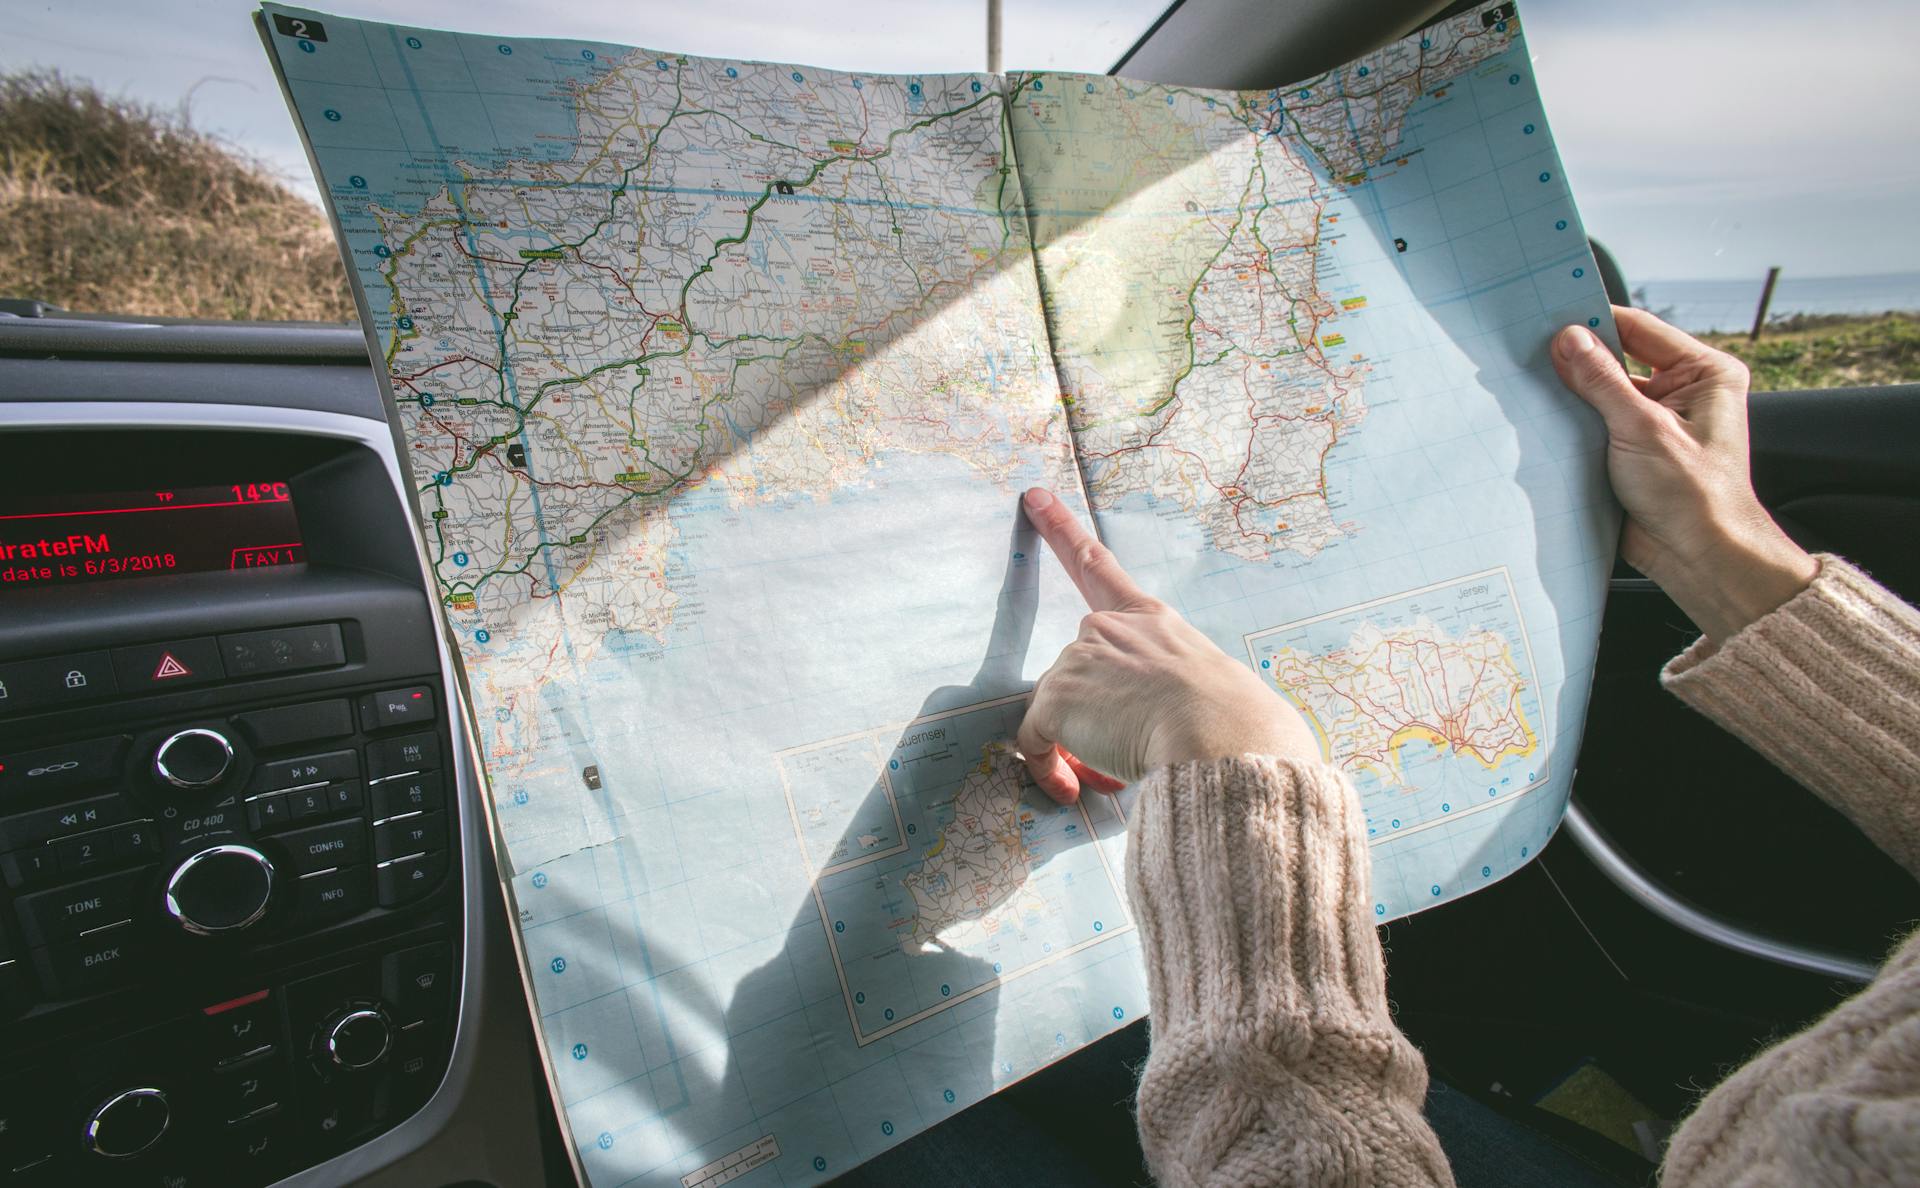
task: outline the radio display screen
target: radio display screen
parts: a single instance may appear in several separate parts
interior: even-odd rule
[[[239,571],[302,564],[305,554],[292,495],[286,482],[270,481],[162,490],[68,495],[0,494],[0,589],[83,583],[173,574],[223,570]]]

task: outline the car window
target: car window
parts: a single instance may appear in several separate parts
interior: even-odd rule
[[[208,318],[352,320],[352,307],[307,161],[256,33],[249,0],[100,0],[86,5],[34,4],[9,14],[0,60],[0,297],[36,297],[70,309]],[[506,0],[404,0],[375,6],[342,4],[343,13],[434,27],[603,41],[698,54],[802,62],[852,70],[959,72],[985,69],[985,5],[978,0],[902,5],[889,0],[843,0],[830,6],[763,0],[698,5],[681,0],[592,0],[537,6]],[[1002,56],[1008,66],[1103,72],[1156,20],[1169,0],[1006,0]]]
[[[1589,233],[1616,255],[1638,304],[1735,352],[1752,365],[1757,389],[1920,381],[1920,237],[1911,233],[1920,202],[1920,143],[1914,136],[1913,112],[1920,111],[1920,74],[1908,60],[1920,27],[1920,7],[1909,0],[1840,0],[1814,9],[1781,0],[1614,0],[1522,0],[1520,7],[1554,133]],[[1780,268],[1760,341],[1747,342],[1768,274]]]
[[[1920,238],[1909,231],[1920,202],[1920,156],[1907,125],[1920,104],[1920,76],[1902,57],[1920,31],[1920,8],[1907,0],[1838,0],[1818,15],[1820,53],[1809,53],[1809,10],[1790,2],[1525,0],[1521,7],[1557,138],[1590,232],[1619,258],[1637,303],[1748,358],[1760,388],[1920,381]],[[222,318],[351,320],[352,313],[309,169],[252,28],[248,0],[103,0],[86,6],[45,5],[14,14],[0,54],[0,297],[39,297],[73,309]],[[699,6],[679,0],[595,0],[535,8],[505,0],[402,0],[370,15],[431,26],[598,39],[695,53],[802,61],[849,69],[957,71],[984,67],[984,4],[962,0],[907,6],[876,0],[817,6],[770,0]],[[1007,65],[1102,72],[1156,20],[1166,0],[1007,0],[1003,56]],[[1747,342],[1769,269],[1780,268],[1759,342]]]

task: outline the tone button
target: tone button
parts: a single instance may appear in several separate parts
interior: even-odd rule
[[[140,889],[149,874],[146,870],[136,870],[71,885],[54,890],[22,897],[15,903],[28,943],[38,946],[78,939],[87,932],[131,918],[135,913]]]

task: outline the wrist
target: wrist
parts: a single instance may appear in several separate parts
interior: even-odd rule
[[[1266,689],[1256,687],[1242,713],[1213,713],[1198,715],[1198,720],[1173,719],[1149,731],[1143,755],[1145,770],[1182,763],[1263,755],[1303,761],[1321,760],[1321,749],[1299,713]]]
[[[1695,556],[1668,575],[1652,575],[1711,642],[1718,646],[1807,589],[1819,572],[1819,563],[1790,539],[1757,507],[1754,522],[1738,530],[1719,533]]]

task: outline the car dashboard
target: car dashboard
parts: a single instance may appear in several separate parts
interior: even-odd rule
[[[541,1181],[539,1066],[498,888],[457,666],[444,638],[398,452],[358,332],[348,328],[174,326],[0,318],[0,805],[0,1058],[12,1072],[0,1086],[0,1171],[8,1183],[218,1185]]]

